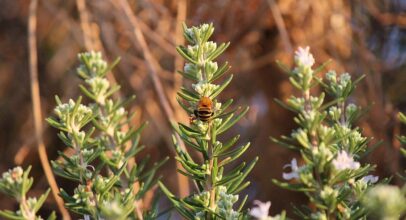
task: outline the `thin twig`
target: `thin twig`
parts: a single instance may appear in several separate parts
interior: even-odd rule
[[[282,41],[287,52],[287,53],[291,53],[293,51],[291,42],[290,42],[288,33],[287,32],[282,16],[278,7],[275,2],[275,0],[269,0],[267,1],[269,5],[274,19],[276,23],[278,29],[280,33]]]
[[[38,76],[37,58],[36,35],[36,27],[37,19],[36,15],[38,0],[31,0],[29,8],[28,27],[28,37],[29,61],[31,89],[32,105],[34,117],[34,121],[35,133],[36,138],[38,147],[38,151],[41,163],[50,186],[55,200],[64,220],[71,220],[70,216],[67,210],[65,209],[63,201],[58,195],[59,193],[59,189],[54,177],[52,170],[49,164],[49,160],[47,155],[45,145],[42,136],[42,128],[43,130],[41,111],[41,105],[39,89]]]
[[[146,62],[154,88],[158,96],[160,102],[159,102],[164,111],[164,112],[168,119],[171,124],[175,124],[174,113],[170,105],[168,98],[166,97],[164,89],[160,80],[158,76],[157,72],[161,69],[159,64],[153,56],[147,44],[136,17],[132,11],[130,6],[126,0],[119,0],[119,5],[115,0],[111,0],[111,3],[117,8],[121,8],[125,14],[130,23],[132,27],[134,36],[136,43],[140,46],[142,50],[142,54]],[[177,172],[178,182],[178,188],[180,196],[184,197],[189,195],[188,179],[184,176],[178,173]],[[182,150],[187,151],[182,141],[177,133],[175,133],[176,138]],[[181,166],[178,162],[176,167],[181,168]]]

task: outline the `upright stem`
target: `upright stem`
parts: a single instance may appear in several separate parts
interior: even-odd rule
[[[209,201],[209,208],[213,211],[215,210],[216,206],[216,191],[214,186],[215,184],[213,181],[214,178],[215,180],[215,176],[213,179],[213,168],[215,164],[214,165],[213,150],[213,138],[211,130],[212,123],[211,122],[207,122],[209,123],[208,129],[207,133],[208,132],[210,138],[208,141],[208,153],[207,153],[209,160],[209,172],[210,174],[206,180],[206,190],[210,193],[209,196],[210,196]],[[209,219],[213,218],[212,217],[209,213]]]
[[[310,92],[308,89],[304,91],[303,94],[305,101],[305,111],[310,111],[311,109],[310,96]]]
[[[215,210],[216,206],[216,190],[214,186],[216,182],[212,181],[217,177],[215,177],[213,172],[214,162],[213,153],[214,149],[213,148],[215,140],[215,138],[212,133],[212,127],[213,125],[210,120],[208,123],[208,128],[207,132],[208,132],[210,138],[208,141],[208,145],[209,165],[209,169],[210,175],[208,180],[207,181],[207,189],[210,193],[210,199],[209,208],[213,211]],[[202,75],[202,79],[205,83],[208,80],[206,75],[205,68],[205,57],[203,53],[199,53],[201,54],[198,58],[199,63],[199,67]],[[203,46],[201,42],[199,44],[199,48],[203,48]]]
[[[88,168],[86,168],[83,155],[81,149],[81,147],[77,142],[75,138],[73,138],[73,146],[77,153],[79,157],[79,165],[80,169],[79,172],[80,184],[85,185],[87,185],[87,183],[84,177],[84,171]],[[84,214],[84,219],[90,219],[90,216],[86,214]],[[97,203],[97,198],[94,198],[96,203]],[[92,192],[92,196],[94,197],[94,193],[91,191]],[[99,215],[96,212],[97,216]]]
[[[345,102],[341,101],[343,102],[339,102],[338,105],[341,111],[340,120],[340,124],[343,126],[347,125],[346,124],[346,119],[345,106]]]
[[[81,149],[81,147],[74,138],[73,144],[73,148],[75,149],[77,154],[79,158],[79,165],[80,169],[79,172],[80,184],[86,185],[86,180],[84,178],[84,171],[86,168],[84,162],[84,158]]]
[[[211,181],[210,188],[210,209],[213,210],[214,210],[216,206],[216,202],[215,199],[216,193],[215,189],[214,184],[211,180],[210,183]],[[213,176],[213,159],[210,159],[210,164],[211,174],[210,179],[213,179],[212,174]]]
[[[312,107],[310,99],[310,92],[309,90],[305,90],[303,93],[303,94],[305,101],[305,112],[310,112],[313,110]],[[319,172],[318,172],[315,167],[313,170],[314,175],[316,178],[318,184],[318,188],[316,193],[319,194],[323,187],[323,183],[320,176]],[[311,144],[313,148],[317,148],[318,146],[317,134],[313,130],[309,130]]]
[[[34,210],[31,210],[28,205],[27,202],[26,195],[22,195],[21,200],[21,209],[23,217],[27,220],[35,220],[36,218]]]

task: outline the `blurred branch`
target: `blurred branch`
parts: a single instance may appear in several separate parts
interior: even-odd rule
[[[158,96],[160,104],[171,125],[177,124],[174,118],[174,113],[170,105],[168,98],[166,97],[164,89],[160,80],[157,73],[161,68],[159,64],[152,55],[152,54],[141,31],[140,26],[136,17],[133,13],[130,6],[126,0],[119,0],[119,5],[115,0],[111,0],[111,3],[117,8],[121,8],[131,25],[136,42],[142,49],[142,54],[146,62],[154,88]],[[178,180],[178,189],[181,197],[189,195],[188,179],[184,176],[178,173],[177,172]],[[181,139],[177,133],[175,133],[176,138],[182,150],[187,151]],[[180,164],[178,162],[176,167],[181,168]]]
[[[40,160],[49,184],[52,190],[53,195],[59,209],[62,215],[64,220],[71,220],[70,216],[68,212],[65,208],[62,200],[59,196],[59,189],[53,175],[52,170],[49,164],[49,160],[47,155],[45,146],[42,135],[42,128],[43,130],[41,111],[41,105],[39,89],[38,76],[37,58],[36,35],[36,31],[37,19],[36,15],[38,0],[31,0],[29,8],[28,27],[28,37],[29,61],[30,75],[31,89],[32,105],[34,117],[35,134],[37,142]]]
[[[282,16],[278,7],[274,0],[269,0],[267,1],[270,7],[272,14],[273,17],[275,21],[280,34],[280,37],[283,43],[287,53],[292,53],[293,49],[292,50],[292,45],[289,39],[290,39],[285,26]]]
[[[80,23],[83,34],[83,36],[85,47],[88,51],[94,50],[93,44],[91,38],[91,28],[89,22],[89,16],[86,9],[86,5],[84,0],[76,0],[76,3],[79,14],[80,19]]]
[[[402,27],[406,27],[406,15],[404,14],[397,14],[386,12],[381,12],[378,8],[373,1],[365,1],[365,6],[368,11],[377,21],[383,25],[389,26],[390,25],[396,25]]]

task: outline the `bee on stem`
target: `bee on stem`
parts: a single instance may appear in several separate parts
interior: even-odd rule
[[[213,104],[212,100],[208,97],[203,96],[199,101],[195,110],[194,111],[193,115],[190,119],[190,122],[192,122],[197,119],[203,122],[207,122],[210,121],[210,120],[214,114],[213,108]]]

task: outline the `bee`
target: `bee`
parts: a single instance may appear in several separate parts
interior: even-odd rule
[[[86,183],[85,191],[87,192],[91,192],[92,190],[93,182],[91,180],[87,180]]]
[[[191,122],[193,122],[193,120],[198,119],[203,122],[209,122],[214,113],[213,110],[213,104],[212,100],[208,97],[202,97],[199,101],[197,105],[197,107],[194,111],[194,115],[195,116],[191,117]]]

